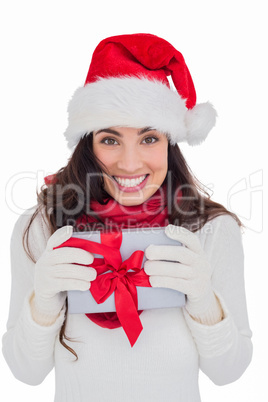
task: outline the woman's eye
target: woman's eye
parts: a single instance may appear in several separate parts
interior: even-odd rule
[[[148,144],[150,144],[154,143],[158,141],[158,138],[154,137],[146,137],[143,141]]]
[[[100,142],[105,144],[108,145],[113,145],[117,143],[117,141],[115,139],[107,137],[108,138],[105,138]]]

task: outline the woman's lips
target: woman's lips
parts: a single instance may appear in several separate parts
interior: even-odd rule
[[[149,174],[147,174],[144,180],[139,184],[133,187],[128,187],[120,185],[116,179],[114,179],[114,181],[116,184],[119,190],[121,191],[130,193],[131,192],[135,192],[139,191],[144,188],[148,180],[149,176]],[[141,177],[139,176],[130,177],[128,176],[119,176],[122,177],[127,178],[131,178],[131,179],[135,177],[136,178]]]

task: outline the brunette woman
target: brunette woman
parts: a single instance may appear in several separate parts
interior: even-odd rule
[[[49,177],[38,195],[38,204],[23,214],[16,223],[11,240],[12,286],[10,309],[6,332],[3,338],[3,353],[15,377],[24,382],[33,385],[40,384],[55,366],[56,382],[55,402],[115,401],[166,401],[199,402],[198,374],[200,369],[218,386],[238,380],[251,361],[252,351],[251,332],[248,321],[244,281],[241,221],[223,206],[211,200],[189,169],[178,145],[182,140],[193,146],[201,143],[215,124],[216,112],[210,103],[197,105],[193,82],[182,55],[167,41],[148,33],[117,36],[105,39],[95,48],[85,85],[76,91],[69,105],[69,124],[65,136],[72,151],[68,164],[54,175]],[[98,274],[92,253],[81,248],[59,247],[71,238],[74,231],[138,229],[146,227],[165,227],[166,236],[177,241],[178,245],[147,247],[144,271],[151,287],[175,289],[187,295],[185,306],[138,311],[143,329],[131,347],[116,313],[82,314],[69,314],[66,295],[69,290],[88,291]],[[171,82],[166,78],[171,75],[175,89],[171,89]]]

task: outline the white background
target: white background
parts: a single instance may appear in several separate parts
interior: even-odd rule
[[[267,264],[264,253],[267,228],[264,221],[265,185],[267,166],[266,146],[267,128],[267,10],[265,1],[227,0],[221,2],[213,0],[158,1],[105,1],[95,2],[78,0],[74,1],[16,1],[8,0],[0,9],[1,51],[1,186],[1,336],[4,332],[8,311],[10,284],[9,244],[12,228],[19,214],[36,203],[36,187],[40,187],[44,176],[57,170],[66,164],[69,154],[63,135],[67,122],[67,104],[75,89],[84,83],[92,53],[99,42],[109,36],[131,33],[152,33],[167,40],[184,55],[194,81],[199,102],[212,101],[218,113],[217,124],[203,145],[191,148],[185,145],[181,147],[191,168],[201,182],[214,190],[213,198],[237,213],[247,226],[244,235],[246,287],[250,322],[253,331],[254,353],[252,363],[239,381],[223,387],[217,387],[201,373],[200,380],[201,395],[204,402],[267,401],[267,368],[262,364],[267,362],[268,353],[267,340]],[[39,387],[28,386],[14,379],[1,354],[1,397],[8,401],[52,401],[54,393],[54,377],[52,372]]]

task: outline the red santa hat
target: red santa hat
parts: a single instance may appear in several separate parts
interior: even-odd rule
[[[196,104],[196,94],[192,78],[181,53],[165,40],[152,34],[137,33],[110,37],[103,40],[99,43],[94,52],[84,86],[76,90],[68,106],[69,124],[64,134],[70,148],[76,146],[82,136],[99,129],[117,126],[123,126],[140,128],[145,127],[151,127],[166,134],[172,144],[184,141],[191,145],[197,145],[205,139],[216,122],[216,112],[211,103]],[[176,89],[172,89],[167,78],[170,74]]]

